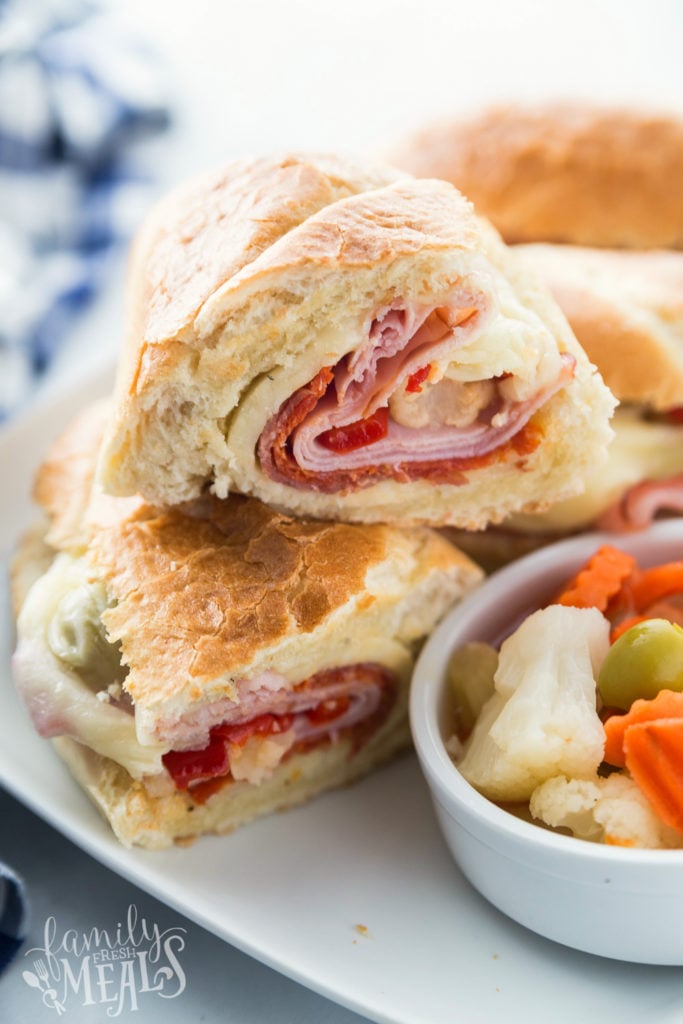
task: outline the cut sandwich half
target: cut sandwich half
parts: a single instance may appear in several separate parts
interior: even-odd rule
[[[143,494],[148,501],[172,505],[195,498],[208,486],[221,498],[234,491],[252,495],[293,514],[364,522],[387,521],[481,527],[514,511],[543,509],[553,500],[579,491],[585,469],[604,455],[613,400],[581,350],[551,296],[453,187],[438,181],[417,181],[390,171],[353,172],[329,159],[293,157],[237,165],[192,185],[163,203],[141,235],[132,265],[127,347],[117,386],[113,421],[104,443],[98,477],[107,492],[118,495]]]
[[[595,362],[609,387],[622,402],[612,421],[615,436],[610,445],[607,463],[589,469],[583,494],[559,502],[539,515],[512,515],[502,526],[475,534],[453,533],[452,538],[489,569],[559,537],[591,528],[620,532],[645,528],[660,514],[683,514],[683,253],[664,251],[634,252],[539,244],[515,247],[529,268],[544,276],[588,356]]]
[[[18,645],[14,661],[16,686],[40,735],[50,738],[123,843],[158,848],[208,832],[225,832],[258,815],[304,801],[324,789],[354,780],[408,744],[407,690],[416,649],[449,606],[480,579],[481,571],[438,535],[424,528],[407,532],[381,525],[357,526],[291,519],[248,497],[225,502],[208,495],[177,509],[164,510],[137,498],[107,498],[92,486],[97,438],[102,432],[104,411],[101,406],[86,413],[61,437],[38,475],[36,494],[48,517],[44,538],[27,537],[15,562],[14,588],[18,614]]]

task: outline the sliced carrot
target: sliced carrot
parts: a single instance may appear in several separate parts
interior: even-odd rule
[[[616,640],[633,626],[650,618],[650,615],[632,615],[625,619],[612,629],[610,636],[610,643],[613,644]]]
[[[624,743],[626,732],[631,726],[660,719],[683,719],[683,692],[662,689],[654,699],[637,699],[626,714],[613,714],[604,723],[606,741],[604,759],[609,764],[618,767],[626,767]]]
[[[610,600],[618,594],[623,584],[632,574],[636,568],[636,561],[632,556],[609,545],[603,545],[559,595],[554,603],[584,608],[595,607],[604,612]]]
[[[617,714],[610,715],[603,723],[606,738],[604,754],[604,759],[607,763],[616,767],[625,767],[625,758],[623,750],[623,744],[625,732],[628,725],[626,721],[628,714]]]
[[[620,589],[609,601],[605,613],[606,617],[613,623],[619,621],[626,616],[630,616],[636,613],[635,604],[633,600],[632,591],[633,586],[639,575],[640,571],[636,566],[630,576],[624,580]]]
[[[660,718],[655,721],[640,722],[626,729],[624,744],[626,766],[639,788],[644,794],[661,820],[679,832],[683,832],[683,717],[671,718]]]
[[[638,578],[634,583],[632,590],[633,600],[637,611],[642,611],[659,599],[683,592],[683,561],[677,561],[647,569],[640,572]]]

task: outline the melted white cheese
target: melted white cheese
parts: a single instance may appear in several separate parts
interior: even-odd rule
[[[17,688],[38,731],[46,737],[67,735],[120,764],[135,778],[163,771],[161,756],[170,748],[158,743],[140,744],[136,732],[134,715],[110,702],[107,689],[121,674],[115,647],[104,653],[99,649],[106,643],[92,617],[106,598],[90,576],[84,559],[60,553],[46,573],[36,581],[28,593],[18,620],[18,648],[13,662]]]

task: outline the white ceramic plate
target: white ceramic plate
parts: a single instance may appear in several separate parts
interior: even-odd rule
[[[648,1020],[649,1024],[668,1024],[683,1019],[683,976],[680,969],[633,966],[580,954],[538,937],[503,917],[472,889],[454,865],[440,837],[427,789],[411,756],[351,788],[327,795],[307,806],[257,822],[228,837],[202,839],[192,847],[157,853],[124,850],[115,842],[103,820],[68,775],[49,745],[33,733],[9,683],[12,630],[4,589],[0,645],[0,780],[11,792],[101,862],[229,942],[315,990],[375,1020],[405,1024],[487,1024],[494,1020],[532,1024]],[[104,372],[97,380],[87,380],[0,434],[1,532],[5,553],[33,515],[28,497],[31,476],[49,440],[75,410],[107,387],[109,376]]]

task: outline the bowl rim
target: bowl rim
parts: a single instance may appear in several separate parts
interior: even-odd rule
[[[426,642],[415,664],[410,695],[410,722],[413,739],[420,763],[435,797],[461,827],[471,831],[470,825],[461,820],[454,808],[459,808],[489,833],[496,832],[518,850],[531,846],[577,861],[590,859],[615,865],[640,865],[662,869],[683,868],[683,849],[655,849],[609,846],[551,831],[515,816],[481,794],[462,776],[448,754],[438,721],[438,713],[447,662],[459,633],[466,634],[468,623],[509,588],[513,589],[527,576],[531,587],[549,572],[567,564],[567,576],[572,575],[571,563],[583,560],[601,545],[607,543],[636,553],[659,543],[679,542],[683,553],[683,518],[658,522],[646,530],[624,535],[591,532],[549,545],[518,560],[493,573],[449,612]]]

